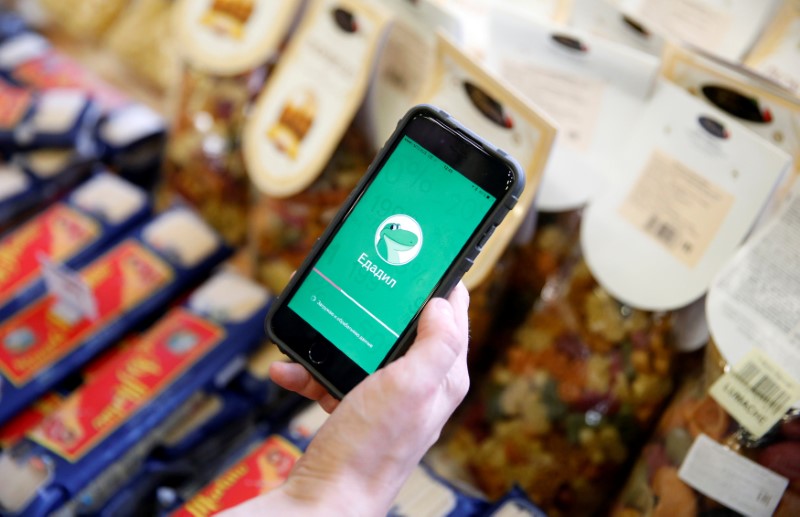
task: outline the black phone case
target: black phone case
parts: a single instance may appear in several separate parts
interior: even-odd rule
[[[459,263],[445,275],[431,297],[446,297],[470,268],[481,249],[482,244],[516,204],[525,186],[525,178],[524,171],[517,161],[502,150],[493,145],[461,124],[446,112],[429,104],[420,104],[410,109],[399,122],[395,130],[377,154],[363,177],[345,201],[329,225],[316,243],[281,294],[275,299],[265,320],[265,327],[268,337],[288,356],[294,361],[302,365],[335,397],[341,400],[345,394],[328,379],[324,377],[308,359],[285,343],[271,331],[271,321],[275,313],[285,302],[285,294],[292,292],[306,271],[316,259],[348,213],[356,200],[365,189],[383,161],[395,140],[402,137],[402,129],[417,115],[426,115],[479,143],[485,152],[507,165],[514,173],[516,177],[515,184],[504,196],[474,238],[467,243],[466,251],[456,259]],[[403,355],[415,338],[418,318],[415,318],[399,343],[382,363],[381,367]]]

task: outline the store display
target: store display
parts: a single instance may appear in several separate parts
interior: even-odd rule
[[[0,319],[4,318],[33,301],[44,293],[45,287],[41,279],[42,257],[54,262],[62,263],[72,268],[80,268],[95,258],[115,241],[145,219],[149,213],[150,207],[144,193],[131,185],[107,173],[101,173],[74,190],[64,201],[52,205],[42,213],[3,237],[0,241],[0,272]]]
[[[800,69],[797,64],[800,53],[798,49],[800,45],[800,3],[796,0],[783,0],[781,6],[765,29],[754,47],[747,56],[744,62],[750,68],[781,85],[796,96],[800,98]]]
[[[433,103],[521,162],[530,186],[464,279],[470,289],[470,370],[472,392],[439,443],[404,485],[388,515],[689,515],[800,515],[800,454],[797,259],[800,249],[799,0],[307,0],[299,3],[249,0],[0,0],[0,514],[128,516],[211,515],[281,484],[328,415],[315,405],[293,417],[308,401],[270,381],[269,365],[285,358],[273,344],[261,343],[267,292],[227,270],[191,295],[189,291],[230,251],[222,241],[242,249],[231,265],[279,293],[369,166],[377,149],[412,104]],[[150,220],[151,200],[158,211],[185,202],[200,213],[174,207]],[[677,355],[705,344],[704,352]]]
[[[77,299],[49,294],[40,297],[10,318],[0,323],[0,368],[2,385],[0,413],[0,423],[5,422],[100,352],[117,342],[126,333],[164,307],[172,298],[198,280],[229,253],[212,231],[192,213],[184,209],[175,209],[157,217],[101,256],[81,269],[73,282],[85,286],[82,297]],[[95,315],[84,309],[85,302],[94,307]]]
[[[248,0],[230,1],[206,0],[199,2],[183,0],[174,5],[173,27],[179,52],[185,63],[180,81],[177,109],[167,149],[163,190],[169,203],[175,196],[195,207],[231,245],[242,245],[246,240],[251,192],[241,149],[246,112],[250,109],[251,102],[264,83],[267,63],[273,58],[291,23],[297,6],[290,2],[274,2]]]
[[[255,347],[262,340],[261,327],[270,298],[262,288],[235,274],[224,272],[213,277],[190,296],[184,307],[175,308],[143,335],[121,358],[86,382],[22,441],[0,458],[0,475],[14,482],[0,486],[0,500],[3,508],[15,512],[49,513],[74,498],[61,512],[66,515],[99,507],[125,476],[134,472],[155,444],[164,439],[170,427],[181,424],[188,417],[196,417],[191,399],[200,388],[213,385],[220,369]]]

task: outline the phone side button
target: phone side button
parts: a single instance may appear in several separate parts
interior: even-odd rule
[[[308,351],[308,357],[310,361],[314,364],[319,365],[323,363],[328,359],[329,355],[329,350],[324,344],[320,343],[312,343]]]
[[[463,274],[464,274],[470,270],[474,263],[474,260],[470,258],[465,258],[463,263],[462,270]]]

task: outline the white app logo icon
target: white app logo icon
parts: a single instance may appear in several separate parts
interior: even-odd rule
[[[408,263],[416,257],[421,249],[423,241],[422,231],[417,221],[409,216],[401,214],[396,214],[385,219],[379,226],[375,235],[375,247],[378,254],[383,260],[391,265],[403,265]]]

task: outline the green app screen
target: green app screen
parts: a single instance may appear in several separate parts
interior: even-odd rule
[[[345,221],[289,303],[289,307],[369,374],[375,371],[494,203],[495,198],[409,138],[404,137]]]

